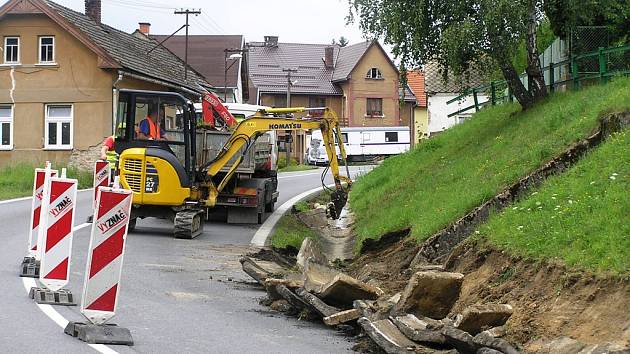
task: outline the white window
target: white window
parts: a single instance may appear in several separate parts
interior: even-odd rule
[[[48,149],[60,149],[59,150],[72,149],[73,143],[73,106],[65,104],[50,104],[45,106],[45,148]]]
[[[366,78],[371,79],[382,79],[382,75],[379,69],[377,68],[371,68],[367,73]]]
[[[39,38],[39,63],[46,64],[53,63],[55,62],[54,43],[54,36],[43,36]]]
[[[4,37],[4,64],[16,64],[20,62],[19,51],[19,37]]]
[[[9,105],[0,105],[0,150],[11,150],[13,147],[13,106]]]

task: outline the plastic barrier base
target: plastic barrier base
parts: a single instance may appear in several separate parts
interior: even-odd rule
[[[74,301],[72,293],[68,290],[62,289],[56,291],[52,291],[46,288],[42,288],[32,287],[29,293],[30,298],[34,299],[38,304],[45,304],[67,306],[75,306],[77,305]]]
[[[23,262],[22,260],[21,268],[20,277],[26,277],[39,278],[40,264],[39,260],[38,262],[34,257],[24,257]]]
[[[63,331],[67,334],[70,335],[90,344],[108,344],[133,346],[134,342],[130,332],[127,328],[120,327],[114,324],[94,325],[94,324],[79,322],[69,322]]]

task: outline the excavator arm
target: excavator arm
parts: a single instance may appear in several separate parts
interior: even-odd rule
[[[346,160],[346,156],[337,116],[330,108],[312,108],[298,107],[296,108],[275,108],[259,111],[253,116],[243,121],[237,126],[217,157],[203,168],[211,181],[244,146],[248,148],[260,134],[268,131],[305,130],[318,129],[322,131],[323,141],[330,162],[329,166],[334,179],[335,189],[331,194],[331,202],[328,207],[328,214],[332,219],[337,219],[346,203],[349,189],[352,183]],[[215,204],[217,194],[225,187],[244,157],[240,156],[232,164],[227,173],[216,187],[209,186],[209,195],[206,203],[209,207]],[[317,117],[293,118],[269,117],[268,114],[289,114],[310,111],[323,111],[322,115]],[[346,177],[340,174],[335,144],[336,139],[339,143],[339,150],[346,169]]]

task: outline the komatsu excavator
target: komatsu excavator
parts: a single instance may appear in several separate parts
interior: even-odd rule
[[[213,95],[209,94],[203,97],[204,109],[203,121],[198,119],[192,101],[177,93],[130,90],[119,90],[116,111],[116,141],[115,150],[120,154],[118,171],[122,188],[133,190],[133,205],[130,226],[133,230],[137,218],[154,217],[173,220],[175,237],[192,239],[202,233],[204,221],[216,206],[221,205],[220,196],[226,187],[236,189],[245,182],[261,192],[233,200],[239,203],[264,203],[267,212],[273,211],[273,200],[263,198],[276,197],[277,180],[274,171],[263,170],[254,172],[252,180],[241,181],[242,177],[236,172],[247,153],[266,132],[320,129],[330,162],[322,175],[322,184],[325,189],[324,178],[328,170],[332,171],[335,188],[331,192],[331,201],[327,208],[327,216],[336,219],[347,200],[348,191],[352,183],[346,161],[346,155],[342,144],[335,145],[335,141],[342,141],[338,120],[336,113],[326,107],[314,108],[272,108],[259,111],[254,115],[238,123]],[[221,126],[231,131],[220,133],[227,139],[213,151],[205,141],[217,127],[215,119],[222,120]],[[146,138],[147,119],[153,119],[151,127],[158,130],[156,139]],[[346,177],[339,173],[339,165],[337,149],[345,166]],[[308,114],[302,118],[294,118],[293,114],[302,112]],[[210,105],[217,114],[209,115]]]

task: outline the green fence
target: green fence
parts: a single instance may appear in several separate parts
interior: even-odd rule
[[[551,93],[558,90],[579,89],[583,84],[606,83],[610,77],[630,74],[630,45],[616,47],[600,48],[596,51],[579,55],[574,55],[569,59],[557,62],[553,62],[542,68],[547,86]],[[506,81],[501,81],[493,81],[487,84],[468,89],[460,95],[448,101],[447,104],[451,104],[472,96],[474,103],[447,115],[451,117],[473,110],[478,111],[486,106],[515,101],[509,89]],[[529,90],[527,77],[524,73],[521,79]],[[488,97],[483,102],[481,97]]]

